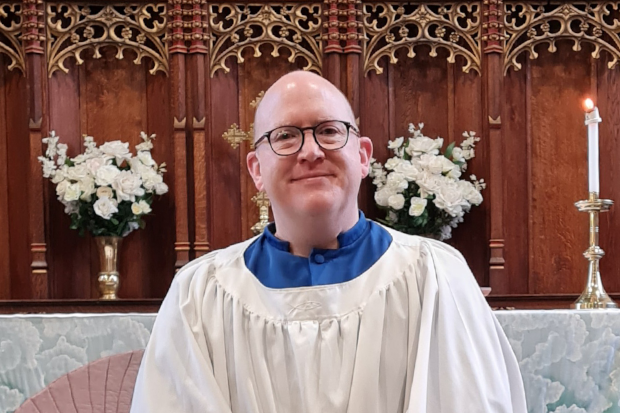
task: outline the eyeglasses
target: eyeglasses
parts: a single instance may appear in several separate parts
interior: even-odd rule
[[[267,139],[274,153],[281,156],[287,156],[295,154],[302,149],[304,142],[306,130],[312,130],[315,141],[319,147],[325,150],[338,150],[345,146],[348,140],[350,129],[359,136],[359,132],[355,126],[348,122],[335,120],[321,122],[317,126],[302,128],[294,126],[282,126],[264,133],[255,143],[255,148],[263,141]]]

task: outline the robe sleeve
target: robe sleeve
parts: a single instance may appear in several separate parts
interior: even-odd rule
[[[417,268],[422,305],[418,345],[408,409],[408,413],[452,413],[457,412],[480,413],[527,413],[523,383],[516,358],[502,329],[480,291],[479,287],[465,260],[459,252],[443,243],[428,240],[422,243]]]
[[[131,409],[131,413],[231,413],[228,405],[217,385],[200,315],[202,299],[212,258],[211,254],[189,264],[177,274],[160,309],[141,363],[135,386]]]

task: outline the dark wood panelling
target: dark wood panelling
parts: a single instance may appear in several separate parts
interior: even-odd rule
[[[10,275],[10,256],[9,209],[8,176],[8,141],[6,117],[6,96],[5,73],[8,69],[8,65],[6,65],[4,56],[0,53],[0,299],[9,299],[11,282]]]
[[[541,50],[539,59],[531,63],[531,95],[527,96],[530,100],[532,137],[531,158],[531,201],[530,256],[534,257],[530,268],[529,293],[577,293],[583,289],[587,263],[581,254],[588,246],[587,215],[576,210],[574,202],[581,199],[587,199],[587,140],[582,103],[590,91],[590,58],[586,53],[575,54],[569,42],[560,42],[556,54]]]
[[[519,72],[509,71],[504,80],[504,93],[505,99],[502,117],[504,176],[503,192],[504,228],[505,246],[504,250],[505,268],[504,276],[508,279],[498,285],[492,285],[494,293],[503,294],[511,292],[525,294],[528,290],[528,277],[523,276],[529,272],[528,247],[528,224],[529,215],[528,143],[527,118],[526,79],[529,63],[528,59],[523,70]]]
[[[463,177],[468,177],[473,174],[479,179],[483,179],[488,183],[491,178],[489,170],[490,143],[483,127],[482,77],[473,71],[464,74],[461,69],[464,64],[459,57],[454,65],[448,64],[449,79],[453,79],[453,92],[448,95],[449,116],[450,120],[450,108],[452,108],[454,118],[450,134],[456,142],[460,145],[464,138],[462,134],[466,131],[473,131],[482,139],[477,144],[475,150],[475,158],[468,162],[468,169],[463,173]],[[488,242],[489,236],[488,219],[491,207],[489,194],[489,190],[482,190],[484,200],[481,205],[472,208],[470,213],[466,214],[465,221],[453,230],[453,238],[448,242],[461,251],[470,266],[480,285],[488,285],[488,273],[489,253]]]
[[[175,203],[175,167],[172,123],[170,122],[171,116],[169,78],[159,71],[156,75],[146,74],[147,128],[147,133],[157,135],[152,152],[152,156],[158,164],[165,162],[167,171],[164,175],[164,180],[169,188],[168,193],[160,197],[156,197],[152,207],[153,211],[152,216],[147,217],[147,226],[145,231],[143,260],[139,270],[145,274],[142,281],[144,288],[137,297],[163,297],[167,291],[174,275]],[[143,70],[148,70],[147,65],[142,65]]]
[[[48,194],[46,201],[49,211],[48,232],[48,261],[50,269],[50,297],[62,299],[91,297],[91,239],[88,235],[83,238],[78,235],[77,231],[70,229],[70,218],[64,211],[64,206],[57,200],[55,185],[46,179]],[[71,59],[67,62],[68,74],[60,71],[55,72],[49,80],[49,118],[50,130],[55,132],[60,137],[59,141],[68,145],[68,156],[72,158],[83,151],[83,143],[82,134],[88,133],[82,123],[86,121],[86,106],[80,107],[80,91],[85,88],[83,76],[78,75],[82,67],[76,66],[75,60]]]
[[[6,99],[6,119],[8,161],[6,165],[8,172],[8,193],[10,248],[10,256],[11,298],[22,299],[27,299],[35,297],[30,275],[30,251],[28,226],[29,218],[29,206],[28,197],[29,193],[30,157],[28,123],[27,80],[19,70],[7,71],[5,66],[0,70],[4,70],[4,91]]]
[[[373,157],[379,160],[383,163],[390,155],[386,142],[390,139],[389,130],[389,109],[390,103],[387,97],[389,92],[388,77],[386,74],[379,75],[372,71],[366,77],[362,77],[361,82],[360,123],[360,130],[363,135],[371,138],[373,145]],[[360,209],[365,212],[368,218],[376,219],[385,217],[384,211],[379,210],[374,201],[374,196],[375,188],[370,179],[366,179],[362,181],[359,199],[358,197]],[[387,67],[387,59],[381,59],[382,67]]]
[[[240,218],[241,214],[240,161],[240,155],[238,150],[232,150],[231,145],[222,138],[222,134],[228,130],[233,123],[239,124],[238,79],[237,80],[238,66],[236,62],[230,61],[229,65],[230,69],[229,74],[220,69],[211,80],[211,94],[207,98],[212,102],[211,107],[210,142],[211,157],[209,161],[210,177],[207,190],[210,191],[209,197],[213,200],[210,210],[211,214],[209,218],[211,222],[210,244],[212,249],[219,249],[240,241],[242,237]]]

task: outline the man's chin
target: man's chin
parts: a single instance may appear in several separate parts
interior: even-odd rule
[[[333,210],[336,205],[336,201],[333,192],[321,192],[317,193],[307,194],[297,197],[295,204],[290,206],[292,209],[305,215],[312,216],[318,216]]]

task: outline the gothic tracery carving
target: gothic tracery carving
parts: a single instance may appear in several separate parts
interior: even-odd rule
[[[424,4],[376,3],[364,5],[364,27],[367,39],[364,49],[364,73],[374,70],[379,74],[384,71],[379,65],[379,60],[386,55],[391,63],[397,63],[396,50],[403,48],[408,50],[408,57],[412,58],[416,55],[414,48],[419,45],[427,45],[431,47],[430,56],[436,56],[439,47],[449,51],[448,62],[454,63],[457,55],[465,57],[466,63],[462,70],[466,72],[473,70],[480,73],[480,7],[479,3],[461,3]]]

